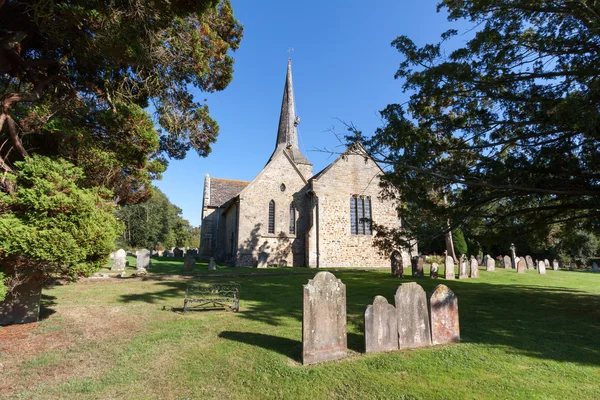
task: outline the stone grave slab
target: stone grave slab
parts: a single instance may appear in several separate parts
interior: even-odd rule
[[[425,292],[421,286],[415,282],[408,282],[400,285],[397,289],[394,297],[398,320],[398,345],[399,349],[413,348],[427,346],[431,345],[431,334],[429,317],[427,305],[427,297]]]
[[[432,340],[432,344],[442,344],[456,342],[460,342],[459,314],[458,309],[458,300],[454,293],[446,285],[438,285],[430,295],[429,300],[431,324]]]
[[[367,306],[364,316],[365,330],[365,350],[367,353],[394,350],[398,350],[398,331],[397,312],[395,307],[391,304],[389,304],[386,298],[382,296],[376,296],[373,301],[373,304]]]

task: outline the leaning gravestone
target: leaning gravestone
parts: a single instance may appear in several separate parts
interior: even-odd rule
[[[517,273],[525,273],[526,265],[525,259],[521,258],[518,263],[517,266]]]
[[[431,294],[429,300],[431,323],[432,344],[442,344],[460,341],[459,316],[457,299],[454,293],[445,285],[438,285]]]
[[[214,257],[211,257],[208,265],[208,269],[209,271],[213,271],[216,270],[216,263]]]
[[[422,287],[414,281],[400,285],[397,290],[394,297],[397,314],[398,346],[399,349],[413,348],[427,346],[431,345],[431,334],[429,316],[427,306],[427,299],[426,294]]]
[[[146,274],[147,272],[147,268],[151,265],[150,258],[150,251],[146,249],[142,249],[137,252],[136,265],[136,275]]]
[[[539,274],[546,274],[546,266],[544,262],[545,261],[539,261],[538,266],[538,270]]]
[[[189,255],[185,257],[184,264],[184,271],[193,271],[195,266],[195,257]]]
[[[397,312],[394,306],[388,303],[387,299],[382,296],[376,296],[373,301],[372,305],[368,305],[364,315],[365,333],[365,352],[379,352],[398,349],[398,333]]]
[[[473,257],[471,257],[470,264],[470,277],[473,278],[478,278],[479,276],[479,263],[477,259]]]
[[[526,263],[527,269],[533,269],[534,267],[533,261],[531,257],[531,256],[528,255],[524,258],[526,259]]]
[[[438,274],[439,266],[437,263],[433,263],[431,264],[430,273],[430,278],[432,279],[436,279],[438,278]]]
[[[444,275],[445,279],[452,280],[456,279],[455,278],[454,265],[454,261],[452,257],[450,256],[446,256],[445,263],[445,268]]]
[[[317,273],[313,279],[309,280],[307,284],[303,286],[303,328],[302,335],[303,349],[302,360],[304,365],[312,364],[346,357],[347,351],[346,312],[346,286],[331,273],[325,271]]]
[[[468,279],[468,264],[467,260],[466,255],[463,254],[459,262],[459,279]]]
[[[113,262],[113,264],[111,268],[111,271],[123,271],[125,270],[126,262],[126,257],[127,253],[122,249],[120,249],[114,253]]]
[[[403,276],[403,262],[401,254],[399,251],[395,250],[396,251],[393,251],[390,257],[391,269],[392,277],[397,277],[402,278]]]
[[[486,267],[486,271],[495,271],[495,261],[492,257],[488,255],[487,258]]]
[[[554,258],[552,265],[553,263],[553,270],[555,271],[559,270],[559,261],[555,259]]]
[[[508,256],[504,256],[503,260],[504,262],[504,268],[507,269],[512,269],[512,267],[511,258]]]
[[[265,252],[261,252],[262,253],[259,253],[257,259],[258,257],[257,264],[257,268],[267,268],[268,264],[268,258],[269,254]]]

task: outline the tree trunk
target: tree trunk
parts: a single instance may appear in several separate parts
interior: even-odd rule
[[[452,235],[452,231],[450,229],[450,224],[448,220],[447,225],[447,231],[445,236],[446,240],[446,247],[447,255],[451,256],[456,264],[457,262],[458,264],[458,259],[455,253]]]

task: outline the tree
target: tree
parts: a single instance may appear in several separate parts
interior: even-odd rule
[[[453,40],[457,30],[445,32],[440,43],[419,47],[406,36],[397,37],[392,43],[404,57],[396,74],[411,97],[406,105],[390,104],[381,113],[385,124],[369,139],[363,138],[371,154],[389,170],[384,179],[384,192],[388,197],[401,192],[404,206],[399,210],[407,237],[422,238],[433,231],[440,236],[455,228],[475,223],[503,232],[504,237],[525,236],[557,224],[592,232],[600,230],[600,72],[600,8],[596,2],[475,0],[467,1],[445,0],[437,8],[447,10],[450,21],[466,20],[474,25],[471,39],[464,44]],[[350,139],[361,138],[360,132],[354,132]]]
[[[455,249],[457,254],[463,255],[464,254],[468,254],[468,249],[466,240],[462,231],[460,228],[456,228],[451,232],[452,234],[454,246]]]
[[[89,187],[101,185],[113,190],[117,202],[122,204],[142,201],[150,195],[152,179],[158,178],[166,166],[166,157],[182,159],[192,147],[202,156],[207,156],[218,133],[218,125],[210,116],[206,101],[196,101],[190,92],[192,86],[206,93],[224,89],[232,79],[233,60],[228,51],[237,49],[242,36],[242,27],[234,17],[229,0],[121,1],[88,0],[75,2],[62,0],[38,0],[24,1],[2,0],[0,4],[0,136],[0,170],[7,173],[14,172],[14,163],[34,153],[66,158],[84,169],[86,180],[81,183]],[[5,178],[0,181],[3,191],[14,190]],[[142,110],[150,106],[153,110],[153,116]]]

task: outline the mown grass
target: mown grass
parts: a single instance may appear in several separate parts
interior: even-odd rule
[[[105,280],[55,287],[44,291],[44,318],[29,334],[27,339],[15,339],[15,346],[26,340],[43,343],[51,335],[67,338],[67,343],[32,355],[26,351],[1,356],[0,396],[7,398],[132,399],[255,399],[272,398],[295,399],[353,398],[362,399],[508,399],[600,399],[600,274],[570,271],[549,271],[544,277],[531,270],[522,275],[500,269],[495,272],[481,271],[481,278],[459,281],[419,279],[420,283],[428,293],[439,283],[447,284],[458,296],[462,340],[460,344],[378,354],[363,354],[363,312],[375,295],[384,295],[391,303],[395,287],[412,278],[392,279],[388,271],[352,271],[336,274],[347,286],[348,334],[349,357],[344,360],[306,367],[301,365],[302,287],[311,275],[266,275],[217,278],[205,275],[183,279],[164,279],[159,275],[181,270],[181,260],[155,260],[151,272],[157,277]],[[237,282],[241,284],[241,309],[239,313],[212,311],[181,313],[185,288],[190,279]],[[226,273],[258,271],[222,267],[220,271]],[[291,273],[307,270],[287,268]]]

